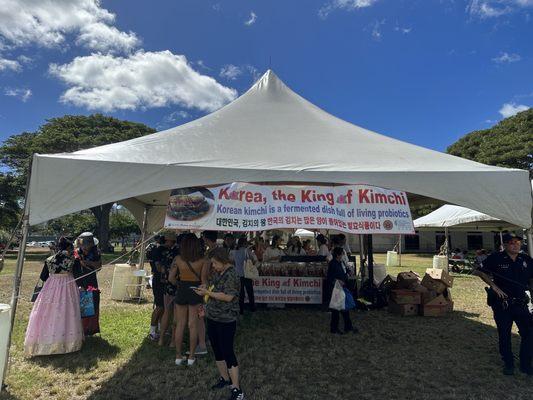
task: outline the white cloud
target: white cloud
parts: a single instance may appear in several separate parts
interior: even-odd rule
[[[226,79],[230,80],[234,80],[239,76],[242,74],[242,70],[238,67],[232,64],[228,64],[230,65],[226,65],[221,69],[220,74],[220,76]]]
[[[162,121],[156,125],[157,130],[161,130],[166,129],[170,127],[178,121],[188,119],[192,117],[191,114],[186,111],[182,110],[178,110],[180,111],[175,111],[163,117]]]
[[[533,0],[471,0],[467,7],[467,11],[473,16],[483,19],[500,17],[501,16],[514,12],[523,8],[533,7]]]
[[[125,50],[129,50],[136,38],[133,34],[120,32],[112,26],[116,15],[101,7],[100,0],[2,0],[2,6],[0,10],[0,40],[8,46],[15,47],[33,44],[46,47],[57,46],[65,41],[66,35],[81,33],[80,43],[99,50],[107,50],[106,44],[110,44],[112,50],[116,50],[119,46],[123,45]],[[102,26],[107,27],[108,37],[103,40],[103,44],[96,45],[96,41],[102,38],[102,33],[107,30]]]
[[[21,65],[18,61],[14,60],[11,60],[0,57],[0,72],[6,70],[10,70],[15,71],[17,72],[21,70]]]
[[[237,97],[236,90],[223,86],[214,79],[194,70],[183,55],[176,55],[168,51],[150,52],[139,51],[126,57],[117,57],[112,55],[94,54],[83,57],[76,57],[72,62],[62,65],[51,64],[49,69],[51,74],[62,80],[68,87],[61,97],[61,101],[94,110],[110,111],[120,109],[134,110],[140,108],[160,107],[172,105],[178,105],[185,108],[194,108],[205,111],[214,111]]]
[[[505,118],[507,118],[515,115],[518,113],[529,109],[531,107],[524,105],[518,105],[514,103],[506,103],[500,108],[499,113]]]
[[[337,9],[352,11],[363,8],[369,7],[376,3],[379,0],[331,0],[319,9],[318,13],[321,18],[325,18],[333,11]]]
[[[492,59],[493,62],[501,64],[506,63],[510,63],[517,62],[521,60],[521,56],[515,53],[509,54],[506,52],[502,52],[499,56]]]
[[[381,28],[384,24],[387,21],[383,20],[381,21],[375,21],[370,25],[372,38],[377,41],[381,41],[382,37],[382,33]]]
[[[411,32],[412,30],[412,28],[410,27],[401,27],[397,25],[394,29],[397,32],[401,32],[403,34],[407,34]]]
[[[252,11],[250,14],[249,19],[244,22],[245,25],[249,26],[253,25],[256,21],[257,19],[257,15]]]
[[[128,33],[119,31],[118,29],[100,22],[90,24],[81,28],[80,34],[77,39],[76,43],[90,49],[103,52],[108,51],[113,52],[124,51],[129,52],[135,49],[141,42],[133,32]]]
[[[19,98],[21,101],[25,102],[31,97],[32,93],[31,89],[23,88],[6,88],[4,92],[5,95],[8,96]]]

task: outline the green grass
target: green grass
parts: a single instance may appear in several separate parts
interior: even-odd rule
[[[483,286],[477,277],[456,275],[453,293],[456,311],[443,318],[399,317],[382,310],[352,313],[352,318],[361,331],[360,335],[332,336],[328,333],[329,314],[317,307],[290,307],[283,310],[261,309],[253,315],[248,314],[239,322],[236,348],[242,371],[242,385],[249,399],[264,400],[346,398],[351,399],[523,399],[533,396],[532,381],[523,376],[502,377],[496,345],[497,337],[490,311],[485,304]],[[17,319],[12,350],[12,365],[7,379],[8,393],[0,394],[0,399],[215,399],[227,398],[228,393],[211,392],[208,388],[217,377],[212,356],[201,358],[193,368],[173,366],[174,354],[170,348],[160,348],[146,339],[151,306],[116,302],[108,299],[112,268],[104,268],[99,277],[103,291],[101,317],[102,333],[100,337],[90,338],[79,353],[26,360],[22,354],[25,327],[31,306],[27,299],[40,269],[40,263],[29,263],[24,275],[23,296]],[[411,255],[402,257],[405,267],[392,270],[394,274],[402,270],[412,270],[422,274],[431,263],[431,258]],[[10,280],[0,279],[0,294],[9,292]],[[381,255],[376,255],[376,262],[380,262]],[[515,336],[515,350],[518,343]]]

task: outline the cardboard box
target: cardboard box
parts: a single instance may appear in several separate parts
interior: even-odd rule
[[[388,306],[388,311],[393,314],[404,316],[413,316],[418,315],[419,310],[419,306],[414,304],[397,304],[391,301]]]
[[[439,281],[443,283],[448,287],[451,288],[453,285],[453,277],[449,275],[449,274],[446,270],[442,269],[432,268],[428,268],[425,273],[435,280]]]
[[[400,289],[411,289],[421,282],[420,281],[419,275],[411,271],[409,272],[402,272],[398,274],[397,279],[397,288]]]
[[[442,305],[428,305],[426,304],[421,306],[421,315],[425,317],[438,317],[443,316],[447,314],[449,310],[449,308],[448,304]]]
[[[390,300],[397,304],[421,304],[421,296],[420,292],[408,290],[400,289],[391,290]]]
[[[439,295],[434,299],[421,306],[421,315],[426,316],[432,316],[437,317],[442,316],[446,314],[453,309],[453,302],[449,302],[443,295]]]
[[[427,292],[421,293],[421,303],[423,304],[427,304],[438,296],[437,292],[433,290],[427,290]]]
[[[433,279],[429,274],[426,274],[422,280],[421,285],[422,285],[427,288],[431,291],[434,291],[439,294],[443,293],[446,290],[447,286],[442,282],[438,280]]]

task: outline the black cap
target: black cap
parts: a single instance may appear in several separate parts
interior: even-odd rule
[[[516,239],[520,241],[522,241],[522,237],[519,236],[514,233],[507,233],[503,235],[503,243],[507,243],[514,239]]]

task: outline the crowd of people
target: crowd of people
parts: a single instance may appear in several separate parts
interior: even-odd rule
[[[192,233],[156,235],[155,240],[146,248],[146,257],[152,268],[151,284],[154,300],[149,337],[160,345],[173,347],[175,351],[175,365],[194,366],[197,356],[207,354],[207,337],[214,355],[219,376],[212,389],[231,387],[231,399],[244,399],[239,382],[239,366],[234,348],[238,317],[245,312],[247,296],[249,312],[254,312],[256,308],[252,279],[246,277],[245,269],[248,262],[278,261],[284,256],[324,256],[329,262],[326,290],[330,297],[336,281],[346,285],[349,270],[345,235],[336,235],[329,240],[323,235],[317,235],[317,250],[308,239],[302,242],[298,236],[291,237],[283,248],[281,236],[274,235],[267,245],[263,237],[257,237],[250,243],[245,235],[237,238],[231,233],[226,233],[219,245],[217,231],[204,231],[200,237]],[[31,313],[25,339],[25,353],[29,356],[63,354],[80,350],[85,338],[100,331],[99,322],[100,293],[98,288],[97,271],[103,266],[96,239],[88,231],[75,239],[63,237],[58,241],[54,254],[46,259],[40,278],[43,282]],[[332,310],[330,327],[331,333],[357,332],[350,319],[349,313]],[[80,292],[89,292],[92,302],[92,314],[83,315]],[[183,343],[187,332],[188,339],[188,352],[182,353]],[[344,332],[339,330],[338,326],[341,313],[344,321]]]

